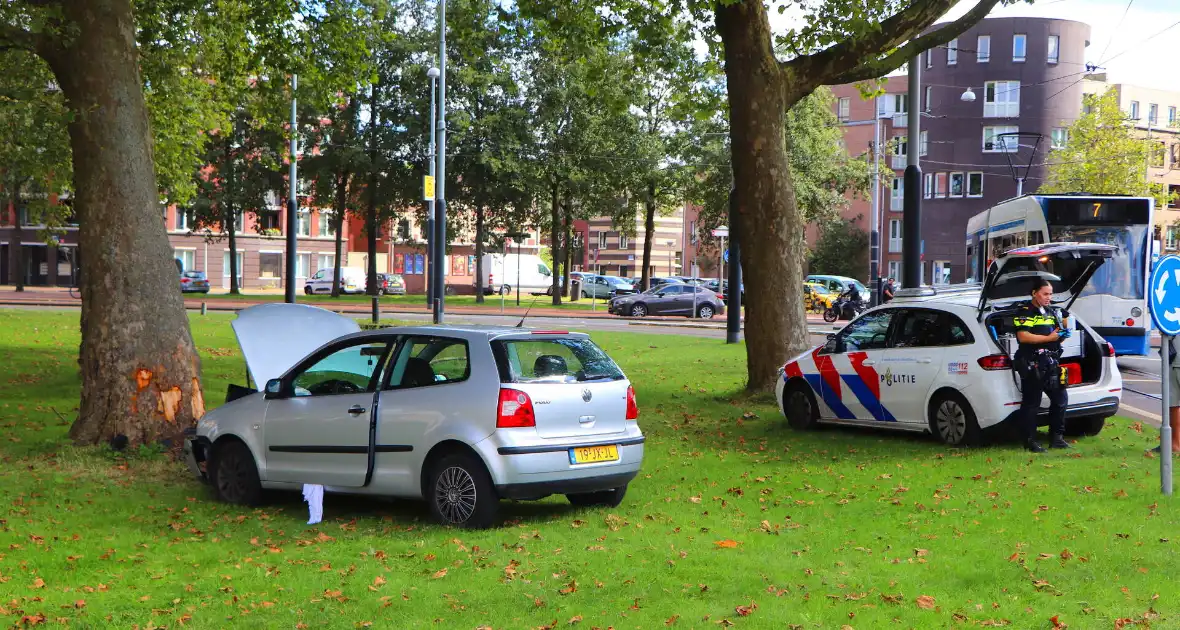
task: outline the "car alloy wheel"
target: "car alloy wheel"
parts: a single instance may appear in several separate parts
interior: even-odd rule
[[[452,466],[443,470],[440,474],[436,483],[435,496],[436,506],[445,523],[458,525],[466,522],[474,514],[478,497],[474,480],[469,472],[459,467]]]
[[[648,312],[646,306],[642,304],[634,304],[630,310],[630,314],[634,317],[645,317]]]
[[[930,406],[930,428],[932,433],[948,446],[976,446],[981,440],[981,431],[974,414],[967,402],[956,392],[944,391],[934,398]]]
[[[699,317],[705,319],[711,319],[714,315],[714,310],[712,306],[708,305],[702,305],[699,310]]]

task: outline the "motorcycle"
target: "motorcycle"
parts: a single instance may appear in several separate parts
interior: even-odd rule
[[[839,319],[854,319],[867,309],[867,305],[862,302],[854,302],[844,297],[840,297],[828,308],[824,310],[823,317],[824,321],[831,324]]]

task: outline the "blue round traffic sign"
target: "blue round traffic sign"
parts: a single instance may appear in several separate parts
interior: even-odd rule
[[[726,249],[723,253],[723,258],[724,262],[728,263],[730,258],[728,249]]]
[[[1154,267],[1150,280],[1149,293],[1149,303],[1153,322],[1162,334],[1174,336],[1180,334],[1180,257],[1173,255],[1161,256]]]

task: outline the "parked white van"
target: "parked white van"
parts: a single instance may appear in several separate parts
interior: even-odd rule
[[[340,293],[364,293],[366,288],[366,274],[363,269],[352,267],[342,267]],[[329,268],[318,270],[311,278],[306,279],[304,290],[306,294],[331,294],[333,283],[334,270]]]
[[[484,294],[499,292],[508,293],[515,289],[526,291],[543,291],[552,285],[552,271],[538,255],[508,253],[510,254],[485,254],[482,260],[484,276]]]

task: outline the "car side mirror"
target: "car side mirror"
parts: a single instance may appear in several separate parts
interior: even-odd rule
[[[265,393],[265,398],[270,399],[281,397],[282,391],[282,383],[281,379],[271,379],[266,384],[264,389]]]
[[[665,293],[663,292],[658,292],[656,295],[656,296],[661,298],[665,296]]]

